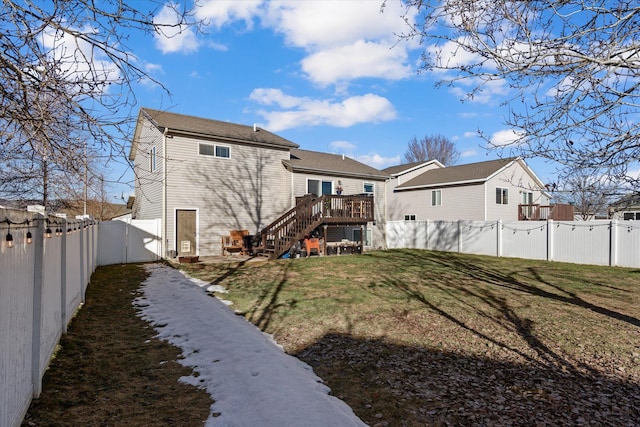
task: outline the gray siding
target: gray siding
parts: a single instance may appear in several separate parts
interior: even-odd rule
[[[242,144],[219,143],[230,149],[230,158],[199,155],[198,143],[218,144],[214,141],[204,141],[178,136],[167,140],[169,159],[167,171],[167,228],[168,250],[175,249],[175,217],[177,209],[197,209],[198,245],[198,255],[221,255],[220,241],[222,235],[227,235],[231,229],[247,229],[253,235],[291,207],[290,174],[282,165],[282,160],[288,158],[289,154],[288,150],[255,147]]]
[[[486,220],[518,220],[518,205],[524,202],[522,193],[525,191],[533,193],[533,204],[548,204],[548,199],[540,190],[534,180],[518,162],[514,162],[508,168],[489,179],[485,184],[487,195],[487,209]],[[508,204],[496,204],[496,188],[508,188]]]
[[[143,122],[136,150],[134,154],[134,161],[135,191],[136,197],[133,208],[133,216],[137,219],[162,219],[162,191],[163,187],[162,180],[162,171],[164,159],[163,146],[162,142],[163,136],[158,129],[145,119]],[[155,171],[150,172],[150,156],[153,148],[155,148],[156,158],[156,166]]]
[[[459,219],[478,220],[484,220],[484,189],[481,185],[473,185],[453,187],[430,188],[426,189],[398,191],[387,201],[388,219],[392,221],[397,220],[404,220],[405,215],[415,215],[417,220],[455,220]],[[431,190],[441,190],[441,206],[431,206]]]
[[[426,164],[410,172],[405,173],[397,177],[397,185],[401,185],[406,182],[407,182],[416,177],[430,170],[435,169],[441,168],[435,164]]]
[[[385,243],[384,232],[385,202],[385,192],[386,190],[385,181],[378,179],[343,177],[339,177],[315,174],[293,173],[293,198],[307,194],[307,183],[309,179],[315,179],[325,181],[331,181],[333,186],[333,194],[336,194],[336,189],[339,180],[343,190],[342,195],[347,195],[360,194],[364,193],[364,184],[369,183],[374,184],[374,210],[375,226],[372,222],[367,225],[367,229],[371,230],[372,236],[371,247],[384,247]]]

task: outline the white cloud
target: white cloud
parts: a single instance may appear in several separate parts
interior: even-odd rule
[[[478,154],[476,150],[475,150],[469,149],[471,150],[465,150],[461,152],[460,156],[463,158],[472,157],[477,155]]]
[[[329,100],[319,100],[308,98],[298,98],[284,94],[280,89],[255,89],[248,98],[262,105],[278,107],[289,111],[275,111],[259,110],[258,114],[267,120],[266,128],[274,132],[302,126],[317,126],[322,125],[338,127],[349,127],[359,123],[376,123],[391,120],[396,117],[396,111],[392,104],[385,98],[374,94],[367,94],[360,96],[353,96],[338,102],[333,102]]]
[[[458,81],[458,86],[454,86],[449,91],[459,98],[467,101],[485,104],[495,101],[500,97],[509,93],[509,87],[505,79],[499,79],[487,81],[483,81],[479,78],[466,78],[468,79]],[[466,90],[461,85],[467,88]]]
[[[401,159],[399,155],[391,157],[384,157],[378,154],[374,153],[375,154],[359,155],[354,158],[363,163],[378,169],[382,169],[391,166],[397,165],[401,163]]]
[[[82,89],[94,90],[98,92],[108,92],[109,83],[119,80],[121,76],[120,71],[112,61],[98,49],[96,49],[86,41],[76,37],[66,32],[61,33],[52,28],[47,28],[41,34],[41,42],[48,50],[48,54],[58,65],[58,70],[64,78],[82,85],[88,85]],[[98,31],[91,27],[78,29],[79,33],[89,34]]]
[[[461,46],[467,43],[463,37],[455,41],[451,40],[439,46],[431,45],[426,48],[427,52],[436,59],[437,72],[446,72],[450,69],[454,69],[467,66],[481,62],[482,58],[478,55],[468,51]]]
[[[249,30],[253,25],[253,19],[261,12],[262,0],[245,0],[241,1],[235,0],[200,0],[196,9],[196,19],[203,20],[207,24],[215,27],[219,29],[225,25],[238,21],[244,21]]]
[[[353,44],[356,40],[396,40],[396,34],[407,30],[406,23],[400,18],[404,11],[400,2],[387,2],[384,13],[380,13],[381,2],[377,1],[346,0],[336,1],[285,1],[270,1],[268,7],[268,15],[264,18],[264,23],[284,35],[288,44],[306,49],[310,51]],[[409,20],[413,20],[413,16],[409,16]]]
[[[520,142],[524,136],[523,132],[512,129],[506,129],[493,133],[490,140],[490,146],[503,146],[512,144],[516,144]]]
[[[287,44],[304,49],[309,55],[301,61],[302,68],[311,81],[324,85],[333,84],[364,77],[371,77],[395,80],[405,78],[413,74],[412,68],[407,64],[408,56],[407,49],[418,46],[409,42],[396,44],[398,34],[406,30],[406,24],[401,17],[404,11],[400,2],[387,2],[384,13],[380,12],[380,2],[374,1],[345,0],[337,2],[313,1],[269,1],[267,16],[263,20],[263,24],[284,35]],[[409,20],[413,20],[413,16],[409,15]]]
[[[145,71],[150,73],[154,72],[158,72],[162,73],[163,72],[163,68],[161,64],[147,63],[145,63],[144,66]]]
[[[166,4],[157,15],[153,17],[153,22],[156,26],[157,31],[154,36],[157,46],[164,54],[177,52],[188,53],[196,51],[199,45],[196,35],[193,29],[186,26],[181,23],[181,17],[171,4]]]
[[[405,65],[407,60],[407,50],[384,43],[376,43],[359,40],[352,44],[322,50],[307,57],[301,61],[302,68],[312,81],[325,85],[345,80],[351,80],[364,77],[371,77],[396,80],[408,77],[413,73],[411,67]]]
[[[463,134],[464,138],[474,138],[479,136],[478,132],[476,131],[468,131]]]
[[[353,152],[357,148],[356,145],[347,141],[343,141],[337,140],[339,141],[332,141],[329,145],[330,148],[335,152],[342,152],[340,153]]]

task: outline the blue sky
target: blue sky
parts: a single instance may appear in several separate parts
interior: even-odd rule
[[[477,135],[479,129],[499,144],[509,141],[514,133],[502,123],[506,108],[499,105],[510,95],[506,84],[496,84],[471,101],[461,102],[465,86],[435,88],[435,84],[442,76],[436,73],[419,73],[420,56],[425,48],[416,42],[398,41],[397,34],[407,30],[401,16],[404,12],[398,1],[388,1],[384,13],[380,13],[381,0],[237,1],[201,0],[196,17],[208,21],[204,34],[187,29],[180,33],[160,35],[130,40],[129,45],[145,68],[169,89],[171,97],[155,85],[142,84],[135,88],[139,106],[250,125],[257,124],[298,144],[304,149],[345,154],[379,169],[401,163],[410,138],[439,133],[454,141],[461,156],[458,164],[495,159],[499,153],[486,152],[486,142]],[[553,182],[553,167],[535,159],[527,161],[543,182]],[[169,8],[157,10],[156,22],[170,23],[175,17]],[[118,194],[132,192],[124,186],[113,189]]]

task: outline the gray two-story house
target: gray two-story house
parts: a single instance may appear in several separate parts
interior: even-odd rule
[[[275,256],[280,255],[289,245],[312,231],[322,231],[325,240],[359,240],[367,246],[383,246],[382,224],[384,191],[387,174],[347,157],[299,149],[298,145],[261,128],[143,108],[139,112],[129,157],[134,164],[135,182],[135,199],[132,206],[133,217],[137,219],[161,219],[163,252],[165,256],[218,255],[222,253],[221,238],[233,230],[248,230],[252,235],[260,236]]]

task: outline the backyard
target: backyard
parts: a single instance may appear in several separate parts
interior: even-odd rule
[[[191,275],[226,288],[228,293],[216,295],[234,303],[230,307],[276,339],[288,352],[306,362],[361,419],[372,426],[513,425],[637,425],[640,414],[640,270],[579,265],[412,250],[373,251],[362,255],[256,262],[241,261],[183,264],[179,267]],[[131,303],[145,274],[140,266],[101,266],[92,278],[86,304],[74,322],[45,378],[44,393],[32,406],[24,425],[122,425],[122,419],[163,420],[174,425],[197,425],[206,418],[211,400],[200,390],[176,382],[186,369],[175,363],[159,363],[179,358],[177,351],[152,338],[154,332],[136,316]],[[159,406],[139,403],[160,400]],[[148,354],[151,347],[161,353],[154,356]]]

